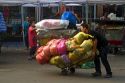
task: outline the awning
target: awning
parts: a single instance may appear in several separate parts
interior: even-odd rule
[[[88,3],[95,3],[108,4],[125,4],[125,0],[87,0]]]

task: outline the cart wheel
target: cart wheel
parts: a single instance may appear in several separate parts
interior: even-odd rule
[[[73,67],[69,69],[72,74],[75,73],[75,67],[74,69]]]
[[[62,69],[61,74],[63,75],[67,75],[68,73],[67,69]]]

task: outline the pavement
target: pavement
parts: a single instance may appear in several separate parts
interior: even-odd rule
[[[31,60],[30,62],[27,58],[28,54],[28,50],[27,50],[22,46],[17,46],[13,47],[9,46],[10,47],[6,46],[2,47],[2,52],[0,56],[0,83],[56,83],[54,82],[59,83],[125,83],[125,52],[119,52],[119,54],[109,54],[108,56],[109,62],[110,62],[113,74],[113,77],[111,78],[105,78],[103,77],[105,74],[105,70],[103,66],[102,67],[102,73],[103,73],[102,77],[92,77],[91,74],[93,71],[94,73],[94,69],[76,69],[76,70],[75,74],[70,74],[66,76],[62,75],[61,75],[60,71],[61,71],[60,69],[52,65],[47,64],[43,65],[37,63],[36,60]]]

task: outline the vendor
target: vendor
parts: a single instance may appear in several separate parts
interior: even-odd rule
[[[90,34],[93,36],[94,36],[94,40],[93,45],[94,43],[93,49],[93,53],[91,54],[96,55],[96,49],[97,48],[98,49],[100,54],[97,56],[95,56],[94,62],[95,64],[95,73],[92,73],[92,74],[94,77],[101,76],[101,69],[100,58],[102,62],[102,63],[104,66],[106,70],[106,74],[105,78],[111,78],[112,76],[111,68],[110,67],[109,63],[107,59],[108,49],[108,42],[106,38],[97,32],[95,31],[90,30],[88,25],[86,24],[81,24],[81,31],[85,33]]]

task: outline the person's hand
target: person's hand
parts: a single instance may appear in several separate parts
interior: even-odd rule
[[[80,46],[78,45],[74,45],[70,47],[74,49],[80,48]]]
[[[92,51],[91,55],[94,56],[96,56],[96,52],[94,51]]]

